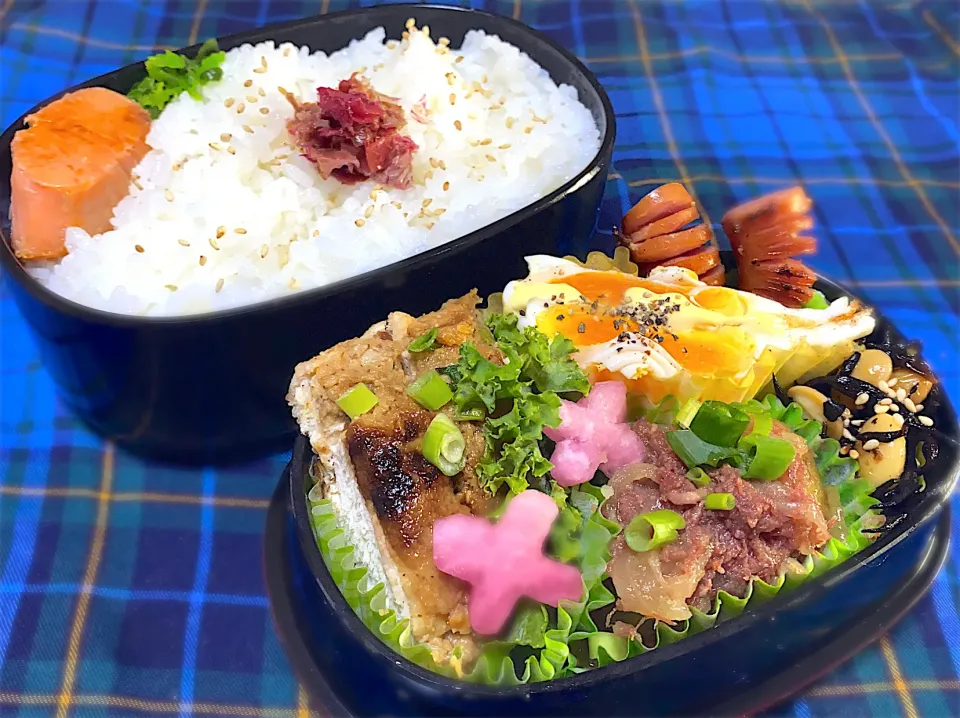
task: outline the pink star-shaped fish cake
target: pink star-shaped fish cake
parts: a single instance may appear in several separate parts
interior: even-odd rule
[[[599,467],[608,477],[626,465],[642,461],[646,453],[642,441],[625,422],[627,411],[625,386],[617,381],[595,383],[588,396],[576,403],[564,400],[560,409],[561,424],[557,429],[545,428],[544,433],[557,443],[550,460],[553,465],[551,475],[561,486],[568,487],[590,481]]]
[[[580,573],[575,567],[547,558],[543,552],[543,545],[559,510],[552,498],[536,490],[527,490],[516,496],[509,504],[500,520],[495,524],[483,518],[459,514],[439,519],[434,523],[433,542],[434,563],[440,571],[461,579],[470,584],[469,609],[471,624],[475,632],[482,635],[493,635],[502,630],[521,596],[556,607],[560,600],[576,601],[581,596],[583,585]]]

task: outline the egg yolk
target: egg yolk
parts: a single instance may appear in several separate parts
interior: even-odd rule
[[[537,314],[536,323],[539,330],[550,336],[561,334],[569,338],[578,348],[612,342],[624,332],[639,332],[640,328],[635,320],[609,314],[611,309],[624,302],[643,304],[647,302],[636,290],[643,289],[659,295],[670,295],[672,302],[679,302],[679,312],[671,317],[667,327],[645,327],[643,332],[649,340],[654,341],[690,374],[703,377],[738,377],[752,365],[755,343],[745,330],[736,326],[723,326],[725,319],[743,317],[748,309],[743,299],[732,289],[709,287],[690,293],[675,285],[669,286],[616,272],[583,272],[552,280],[551,284],[563,284],[574,289],[591,303],[578,302],[550,306]]]
[[[741,317],[747,312],[746,301],[734,290],[721,287],[710,287],[698,291],[691,297],[691,301],[702,308],[722,314],[728,317]]]
[[[563,284],[573,287],[584,297],[592,301],[597,300],[615,306],[622,302],[627,292],[632,289],[641,288],[656,294],[678,294],[686,296],[696,287],[686,285],[682,283],[666,283],[648,278],[640,278],[619,272],[589,271],[550,280],[550,284]],[[729,299],[724,299],[724,304],[730,304]],[[720,302],[719,297],[712,301]],[[697,277],[691,273],[692,279]]]
[[[603,343],[613,340],[622,333],[637,330],[637,324],[629,320],[592,311],[590,305],[583,304],[573,305],[553,305],[536,316],[537,328],[549,337],[558,334],[566,336],[577,346],[586,346]]]
[[[739,374],[747,361],[751,361],[755,344],[743,330],[731,327],[706,330],[691,330],[678,336],[663,331],[661,347],[691,374],[719,376]]]
[[[592,301],[596,300],[615,306],[621,302],[625,293],[628,289],[644,286],[644,282],[636,277],[618,272],[584,272],[552,280],[551,283],[558,284],[562,283],[573,287],[584,297]]]

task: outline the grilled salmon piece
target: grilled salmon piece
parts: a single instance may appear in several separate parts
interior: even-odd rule
[[[54,260],[66,255],[65,230],[72,226],[80,227],[92,235],[109,230],[113,209],[127,193],[132,171],[149,149],[146,139],[150,126],[150,116],[141,106],[124,96],[105,88],[94,87],[68,94],[26,118],[27,128],[17,133],[12,141],[11,214],[13,249],[17,256],[26,260]]]

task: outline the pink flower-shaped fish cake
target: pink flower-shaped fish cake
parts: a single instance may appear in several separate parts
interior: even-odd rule
[[[494,635],[504,628],[518,601],[523,597],[556,607],[561,600],[575,601],[580,598],[583,588],[582,576],[575,567],[547,558],[543,551],[543,545],[559,510],[552,498],[536,490],[527,490],[515,497],[508,505],[501,519],[495,524],[483,518],[465,515],[454,515],[439,519],[434,523],[433,542],[433,558],[438,570],[470,583],[469,608],[471,624],[475,632],[482,635]]]
[[[627,413],[626,386],[616,381],[595,383],[588,396],[577,402],[563,401],[560,409],[561,425],[555,429],[546,428],[543,432],[557,444],[550,460],[554,467],[550,474],[561,486],[568,487],[590,481],[599,467],[608,477],[624,466],[644,460],[645,450],[642,442],[625,421]]]

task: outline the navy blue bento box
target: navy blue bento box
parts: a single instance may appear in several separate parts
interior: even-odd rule
[[[427,671],[393,652],[367,629],[342,596],[320,553],[309,516],[310,466],[314,453],[302,435],[295,444],[292,459],[276,490],[267,524],[264,561],[271,606],[278,630],[297,673],[318,704],[332,715],[611,716],[737,715],[754,713],[791,695],[881,635],[923,595],[945,560],[950,540],[949,499],[960,475],[957,415],[938,386],[927,404],[939,405],[932,416],[940,430],[939,458],[924,470],[925,488],[877,489],[887,521],[876,541],[832,570],[708,630],[641,655],[570,677],[518,686],[498,687],[459,682]],[[816,285],[831,300],[848,292],[822,278]],[[875,335],[886,333],[897,342],[903,337],[879,314]]]

